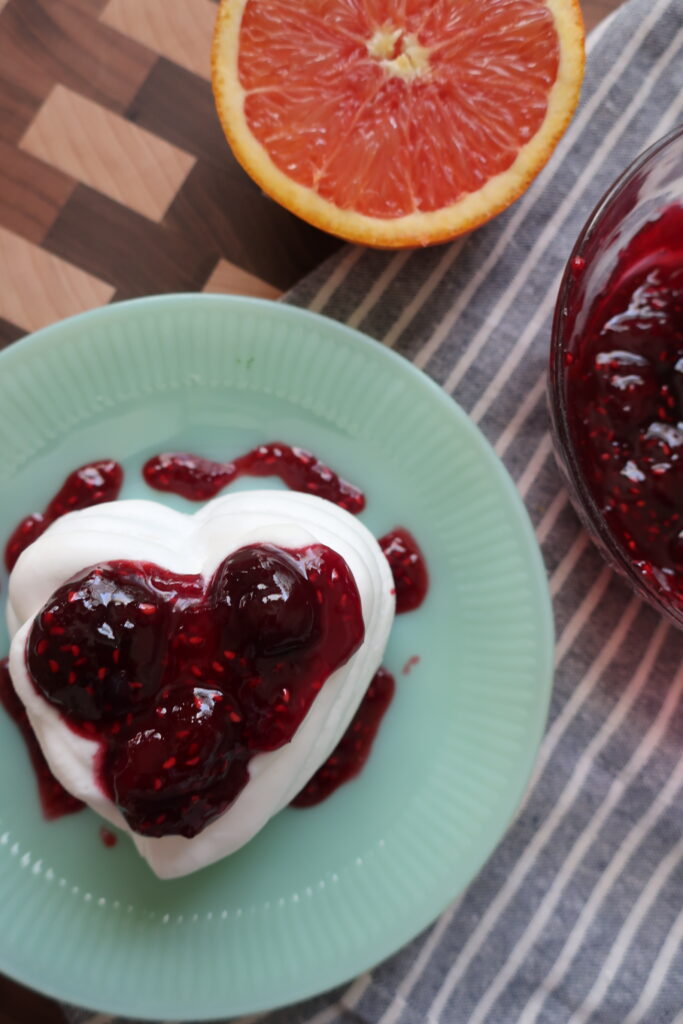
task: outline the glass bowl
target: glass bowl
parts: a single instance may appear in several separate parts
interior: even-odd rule
[[[629,295],[638,274],[655,273],[648,281],[666,282],[674,266],[683,267],[683,125],[642,153],[611,187],[591,215],[574,246],[561,283],[553,322],[549,375],[549,402],[556,455],[573,503],[586,529],[607,559],[643,598],[679,626],[683,628],[683,555],[673,568],[662,559],[649,558],[645,543],[633,538],[662,527],[653,551],[658,543],[673,551],[677,542],[683,553],[683,485],[666,493],[681,496],[668,507],[661,503],[663,483],[652,475],[665,465],[674,482],[683,468],[683,389],[670,403],[671,461],[653,464],[644,453],[657,445],[664,426],[655,427],[650,418],[638,419],[644,408],[642,387],[659,388],[670,362],[662,363],[656,324],[651,335],[643,328],[654,321],[651,307],[641,319],[633,301],[627,316],[611,319],[618,296]],[[618,408],[613,389],[604,402],[602,396],[617,384],[623,392],[623,414],[632,418],[627,429],[619,425],[615,433],[599,425],[599,415]],[[671,339],[680,339],[679,371],[683,383],[683,306],[679,303],[676,314],[665,322],[667,361],[673,349]],[[626,369],[635,376],[626,376],[622,351],[597,352],[603,343],[610,349],[621,338],[627,349],[630,344],[649,357]],[[680,208],[680,231],[667,243],[667,227]],[[640,460],[628,461],[630,441],[624,442],[625,430],[629,431]],[[661,391],[653,390],[648,401],[657,410]],[[600,345],[596,340],[597,327],[608,320],[610,325],[603,329]],[[642,518],[634,530],[635,516],[649,516],[647,528]],[[632,399],[629,387],[642,395]],[[593,405],[582,405],[589,394]]]

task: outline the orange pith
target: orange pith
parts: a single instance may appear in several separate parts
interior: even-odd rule
[[[222,0],[214,42],[213,82],[218,110],[227,136],[240,162],[270,195],[311,222],[352,240],[389,247],[445,240],[483,222],[514,200],[543,166],[567,124],[577,101],[583,72],[583,29],[577,0]]]

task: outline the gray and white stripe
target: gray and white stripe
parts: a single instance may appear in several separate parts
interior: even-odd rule
[[[579,228],[607,186],[635,155],[676,123],[683,109],[683,0],[632,0],[592,36],[585,88],[579,113],[546,169],[516,206],[463,242],[426,251],[396,255],[346,248],[298,286],[288,299],[360,328],[422,366],[470,412],[505,462],[529,508],[548,568],[557,622],[556,680],[548,727],[528,795],[512,827],[476,881],[425,935],[350,987],[287,1010],[241,1021],[274,1024],[537,1024],[683,1024],[683,759],[680,752],[683,733],[683,639],[628,593],[606,567],[582,531],[568,503],[553,462],[545,412],[544,381],[551,315],[559,276]],[[110,1018],[73,1011],[74,1022],[110,1024]]]

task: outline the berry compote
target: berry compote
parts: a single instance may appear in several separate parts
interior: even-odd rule
[[[565,356],[565,399],[569,430],[584,480],[612,535],[644,581],[671,605],[683,613],[683,207],[672,206],[645,226],[621,252],[610,281],[589,309],[577,346]]]
[[[112,460],[101,460],[96,462],[85,464],[71,473],[42,513],[33,513],[25,517],[17,526],[7,542],[5,549],[5,563],[8,571],[12,570],[21,553],[43,533],[56,520],[67,513],[118,499],[123,481],[123,470],[119,463]]]
[[[403,528],[398,527],[380,538],[378,542],[390,566],[394,580],[397,613],[401,614],[415,610],[422,604],[427,594],[429,582],[425,559],[415,539],[410,532]]]
[[[48,820],[56,819],[83,809],[85,805],[66,791],[51,772],[30,723],[24,706],[14,689],[8,667],[7,659],[0,659],[0,703],[9,717],[14,721],[21,734],[27,748],[36,779],[39,797],[44,816]]]
[[[151,457],[143,467],[144,480],[154,489],[173,493],[194,501],[203,501],[214,497],[242,474],[261,477],[277,476],[292,490],[313,494],[338,505],[354,515],[365,509],[365,495],[361,490],[342,478],[310,452],[299,447],[292,447],[280,442],[271,442],[259,446],[229,462],[217,462],[189,452],[164,453]],[[402,527],[398,527],[378,540],[394,576],[397,613],[409,612],[419,607],[425,599],[429,584],[425,559],[414,537]]]
[[[57,708],[73,730],[100,743],[100,783],[105,793],[115,802],[134,831],[147,836],[196,835],[230,805],[249,780],[249,760],[257,753],[275,750],[291,740],[327,678],[353,655],[365,638],[359,591],[344,559],[322,544],[292,551],[264,544],[240,548],[225,558],[209,581],[197,576],[182,576],[148,563],[112,562],[89,568],[59,588],[36,616],[27,641],[26,657],[29,674],[38,691]]]
[[[200,577],[177,577],[156,566],[120,562],[87,570],[59,589],[44,607],[32,630],[27,654],[29,669],[38,688],[78,732],[101,742],[101,783],[107,794],[116,800],[133,828],[148,835],[195,834],[230,804],[248,779],[248,759],[259,750],[274,749],[289,739],[321,685],[314,660],[307,662],[302,653],[326,643],[319,631],[329,559],[316,567],[300,552],[279,552],[266,546],[258,555],[246,548],[227,558],[208,587]],[[240,475],[278,476],[288,487],[324,498],[357,515],[365,506],[365,495],[305,449],[271,441],[223,464],[188,453],[163,453],[148,460],[142,472],[149,485],[199,502],[211,498]],[[322,800],[361,770],[394,692],[394,679],[381,668],[370,684],[349,730],[294,804],[307,807]],[[116,461],[103,460],[75,469],[43,512],[28,516],[14,530],[5,551],[9,571],[23,550],[63,513],[118,498],[124,473]],[[412,611],[423,603],[429,584],[424,557],[411,533],[398,526],[379,541],[394,576],[397,613]],[[0,676],[0,698],[20,726],[33,760],[46,813],[52,818],[80,807],[51,775],[5,670]],[[354,580],[354,631],[363,631]],[[299,663],[300,675],[289,685],[292,658]],[[282,628],[282,601],[287,605],[287,629]],[[333,672],[333,643],[325,653]],[[216,607],[220,612],[220,627],[212,621]]]
[[[242,475],[261,477],[277,476],[292,490],[309,493],[333,502],[353,514],[361,512],[366,504],[364,494],[320,461],[311,453],[299,447],[291,447],[278,441],[261,445],[229,462],[217,462],[188,452],[159,454],[149,459],[143,468],[143,475],[147,483],[155,489],[175,493],[192,500],[201,501],[214,497],[226,486]]]
[[[386,669],[380,668],[374,676],[358,709],[348,728],[332,753],[292,802],[293,807],[309,807],[322,802],[341,785],[360,773],[371,752],[372,746],[383,717],[393,698],[395,690],[395,679]]]

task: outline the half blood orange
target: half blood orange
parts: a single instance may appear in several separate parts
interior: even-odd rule
[[[267,194],[303,218],[325,230],[361,244],[398,248],[444,241],[485,222],[516,199],[545,164],[566,127],[578,101],[584,63],[584,31],[578,0],[221,0],[211,61],[214,95],[224,131],[238,160]]]

